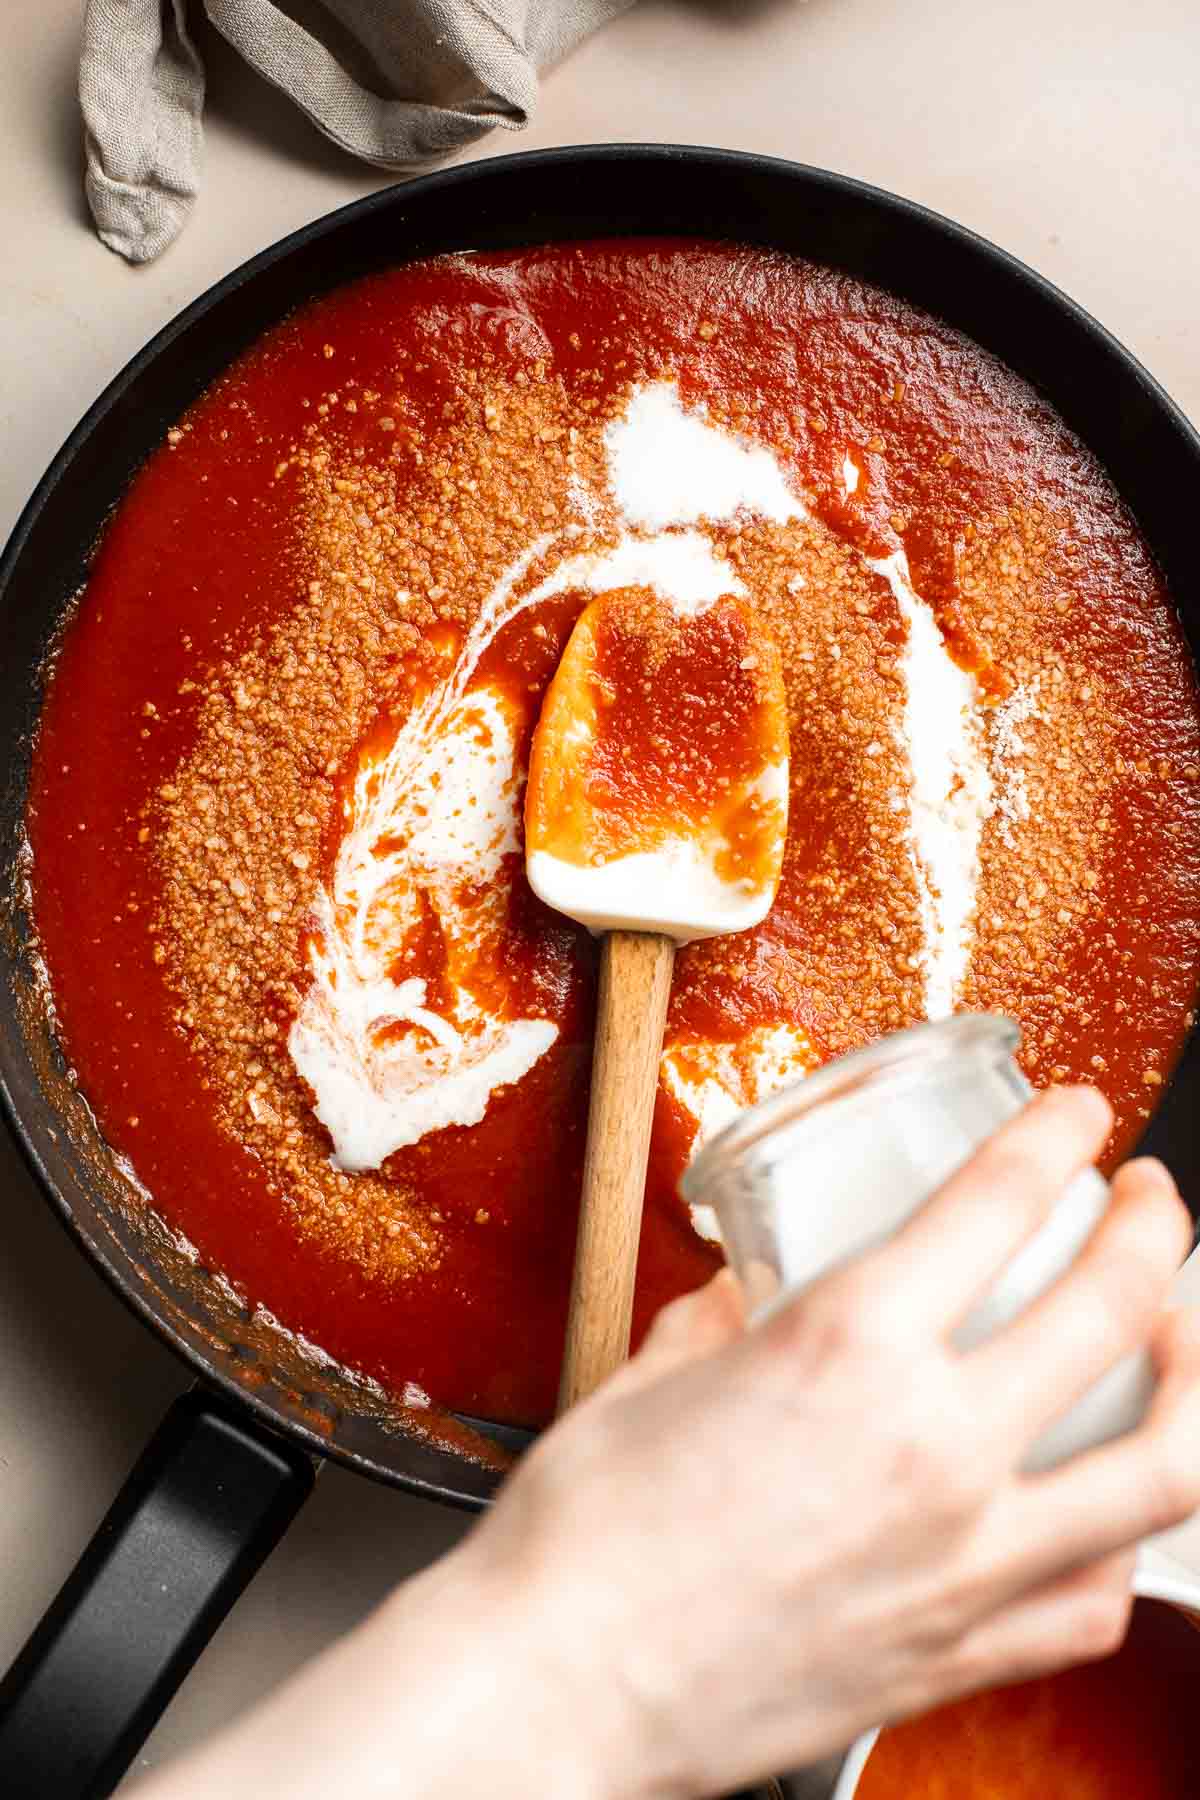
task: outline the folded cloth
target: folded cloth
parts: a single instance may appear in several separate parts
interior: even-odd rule
[[[538,71],[554,64],[590,32],[632,4],[632,0],[200,0],[211,23],[258,72],[292,99],[321,131],[352,154],[384,168],[413,172],[466,146],[495,126],[518,131],[528,123],[536,100]],[[86,0],[79,82],[85,132],[87,196],[101,241],[133,263],[154,259],[181,231],[199,188],[205,70],[187,26],[187,0]]]

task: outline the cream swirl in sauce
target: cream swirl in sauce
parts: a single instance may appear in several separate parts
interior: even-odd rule
[[[419,698],[387,749],[365,759],[354,781],[330,883],[318,893],[308,952],[312,980],[289,1036],[289,1051],[333,1140],[335,1162],[349,1171],[376,1168],[393,1152],[445,1127],[478,1123],[496,1091],[521,1079],[556,1040],[556,1024],[495,1003],[494,968],[513,881],[519,880],[524,773],[517,754],[521,723],[508,696],[478,674],[484,652],[509,621],[556,595],[646,584],[691,613],[743,586],[702,529],[746,513],[779,525],[807,515],[773,455],[684,408],[672,384],[639,387],[604,436],[610,492],[571,496],[588,525],[612,515],[617,539],[602,550],[571,553],[582,526],[539,540],[501,576],[448,670]],[[870,564],[890,583],[908,634],[902,665],[907,697],[897,729],[912,780],[896,803],[908,811],[910,851],[921,911],[926,1009],[932,1017],[952,1010],[972,949],[981,829],[996,802],[976,683],[951,658],[929,607],[912,588],[902,554]],[[813,1047],[797,1025],[782,1020],[733,1045],[666,1044],[663,1085],[696,1119],[698,1143],[732,1115],[813,1067]],[[404,973],[404,945],[426,923],[444,944],[444,975],[432,993],[424,979]],[[551,574],[532,578],[557,544],[563,557]]]

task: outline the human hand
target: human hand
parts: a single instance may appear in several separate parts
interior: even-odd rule
[[[840,1749],[861,1730],[975,1687],[1036,1673],[1114,1649],[1129,1616],[1130,1544],[1200,1505],[1200,1320],[1161,1308],[1190,1231],[1172,1181],[1156,1162],[1132,1162],[1115,1178],[1111,1210],[1072,1270],[1007,1329],[964,1355],[950,1346],[955,1327],[1105,1139],[1111,1116],[1090,1090],[1047,1093],[993,1139],[890,1244],[836,1271],[766,1323],[744,1333],[738,1286],[728,1275],[666,1310],[632,1363],[552,1429],[521,1462],[492,1512],[455,1552],[402,1587],[365,1623],[222,1736],[149,1782],[146,1800],[252,1800],[270,1785],[297,1800],[322,1800],[336,1787],[360,1797],[440,1800],[485,1791],[503,1800],[546,1791],[559,1800],[696,1800]],[[1142,1343],[1152,1347],[1161,1380],[1149,1417],[1135,1433],[1042,1475],[1019,1472],[1030,1443],[1110,1365]]]
[[[981,1685],[1018,1678],[1112,1650],[1128,1620],[1132,1542],[1187,1515],[1200,1500],[1200,1329],[1190,1315],[1161,1313],[1168,1285],[1190,1241],[1188,1219],[1167,1173],[1150,1160],[1131,1163],[1115,1178],[1111,1210],[1073,1269],[1011,1326],[965,1356],[950,1348],[954,1328],[1052,1206],[1069,1179],[1099,1153],[1111,1124],[1107,1105],[1089,1089],[1048,1092],[993,1139],[891,1243],[832,1274],[768,1322],[743,1335],[736,1285],[727,1277],[665,1311],[637,1359],[530,1451],[461,1557],[480,1605],[507,1595],[508,1619],[523,1620],[531,1680],[542,1684],[598,1778],[582,1791],[625,1796],[707,1795],[840,1748],[861,1730]],[[1019,1473],[1028,1447],[1112,1362],[1148,1343],[1161,1370],[1157,1398],[1142,1428],[1047,1475]]]

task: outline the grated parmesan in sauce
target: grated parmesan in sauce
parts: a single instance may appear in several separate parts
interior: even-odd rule
[[[528,571],[553,545],[542,536],[498,580],[446,677],[413,710],[386,752],[363,764],[356,779],[330,885],[319,892],[308,956],[313,979],[288,1038],[294,1064],[315,1094],[315,1111],[333,1139],[335,1163],[349,1171],[376,1168],[393,1152],[447,1126],[478,1123],[495,1092],[525,1076],[558,1036],[552,1021],[490,1011],[480,973],[496,955],[517,854],[524,773],[516,757],[517,722],[503,693],[473,679],[485,649],[509,621],[555,595],[645,584],[688,613],[745,589],[702,529],[747,513],[777,524],[807,516],[773,455],[685,409],[673,384],[640,386],[604,434],[610,493],[598,496],[573,477],[570,509],[591,527],[612,511],[618,534],[606,549],[565,555],[553,573],[530,587]],[[902,664],[906,693],[899,729],[912,783],[897,803],[909,813],[911,859],[920,898],[926,1011],[933,1018],[953,1010],[971,954],[982,826],[998,804],[1009,829],[1021,816],[1023,788],[1010,766],[1034,702],[1013,696],[992,720],[990,756],[975,681],[953,661],[927,603],[913,590],[903,552],[870,564],[889,582],[908,630]],[[732,1045],[667,1044],[662,1067],[663,1086],[696,1119],[697,1146],[743,1107],[763,1098],[813,1066],[813,1050],[797,1026],[782,1021]],[[431,914],[448,949],[444,993],[434,998],[421,978],[394,979],[398,951],[418,920]],[[1009,766],[997,796],[992,761]],[[852,492],[858,472],[846,457],[845,486]]]

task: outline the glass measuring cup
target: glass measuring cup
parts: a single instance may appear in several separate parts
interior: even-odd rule
[[[703,1149],[682,1179],[686,1200],[715,1211],[729,1261],[742,1280],[754,1317],[796,1295],[831,1268],[890,1235],[952,1175],[988,1137],[1027,1105],[1033,1093],[1013,1058],[1021,1036],[1013,1022],[994,1015],[962,1014],[895,1034],[839,1060],[743,1113]],[[1069,1184],[1040,1228],[1002,1270],[991,1289],[966,1317],[954,1336],[957,1347],[967,1350],[1012,1320],[1061,1276],[1080,1252],[1108,1205],[1109,1186],[1095,1169],[1084,1170]],[[1023,1466],[1041,1470],[1131,1429],[1143,1417],[1154,1386],[1153,1362],[1141,1351],[1119,1361],[1036,1441]]]

